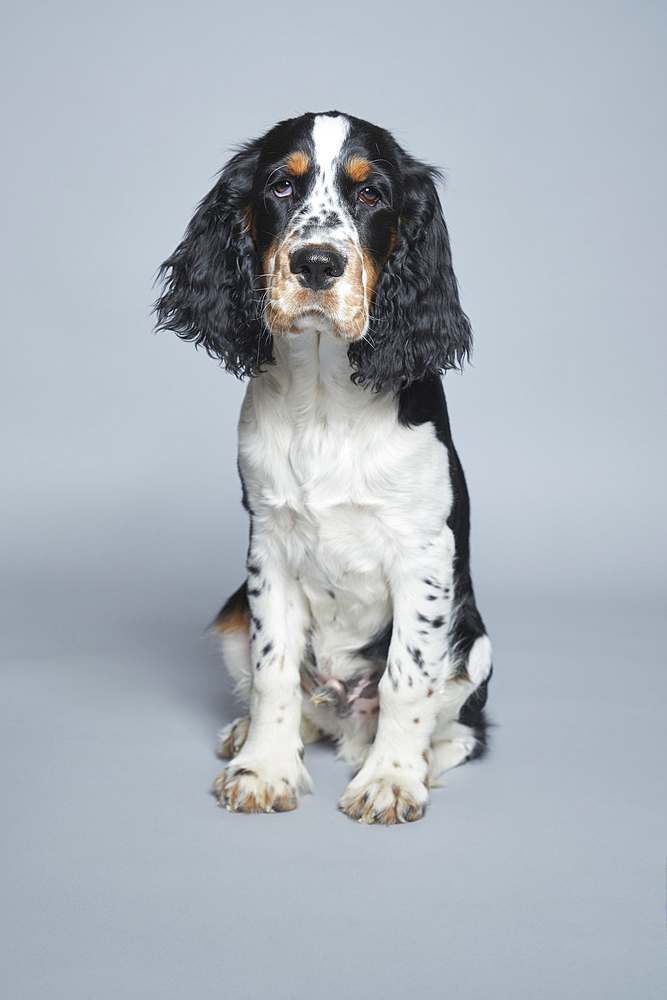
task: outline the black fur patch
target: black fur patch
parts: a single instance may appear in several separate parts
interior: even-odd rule
[[[370,660],[386,660],[387,658],[393,630],[393,623],[391,621],[378,632],[362,647],[358,650],[357,654]]]

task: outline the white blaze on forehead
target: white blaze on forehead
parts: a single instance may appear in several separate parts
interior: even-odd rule
[[[314,119],[311,133],[316,173],[310,192],[296,210],[288,228],[267,266],[269,294],[266,308],[267,326],[280,336],[291,336],[306,328],[332,329],[345,339],[357,339],[365,334],[368,324],[368,279],[365,260],[354,221],[338,187],[336,173],[351,126],[349,119],[341,115],[318,115]],[[340,251],[345,262],[344,271],[328,289],[316,294],[304,289],[300,277],[291,271],[291,253],[304,246],[324,246]]]
[[[331,172],[334,162],[340,154],[345,140],[349,131],[349,121],[341,115],[335,117],[320,115],[314,120],[312,137],[315,149],[315,160],[326,176]]]

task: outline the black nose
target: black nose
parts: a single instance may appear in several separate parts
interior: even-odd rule
[[[329,288],[335,279],[343,274],[347,259],[341,254],[331,248],[320,246],[305,246],[290,254],[290,268],[292,273],[298,275],[303,285],[316,291]]]

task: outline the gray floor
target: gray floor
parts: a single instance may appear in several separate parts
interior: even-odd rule
[[[3,665],[3,821],[2,992],[7,1000],[118,998],[336,998],[341,996],[445,998],[663,998],[665,994],[665,678],[658,616],[508,605],[486,610],[498,653],[490,703],[495,726],[490,756],[452,772],[421,823],[385,830],[354,824],[334,808],[348,771],[326,746],[309,747],[306,759],[317,789],[295,813],[271,816],[235,816],[216,808],[208,789],[219,764],[214,755],[215,730],[236,711],[214,653],[198,636],[202,612],[197,593],[179,620],[155,610],[143,618],[118,604],[85,630],[86,595],[73,589],[42,608],[28,639],[15,617],[15,657]]]

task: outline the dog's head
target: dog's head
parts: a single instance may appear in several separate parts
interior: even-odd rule
[[[434,181],[437,173],[402,150],[387,131],[350,116],[332,113],[303,115],[280,123],[260,139],[245,145],[224,168],[216,185],[200,204],[181,244],[159,271],[165,288],[156,305],[159,326],[203,346],[237,375],[257,375],[273,360],[272,337],[294,337],[313,323],[347,343],[356,382],[379,389],[400,389],[416,379],[460,365],[472,347],[470,325],[460,306],[448,237]]]

